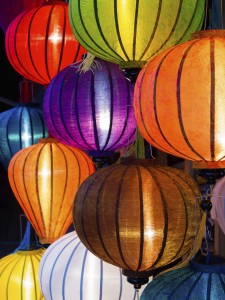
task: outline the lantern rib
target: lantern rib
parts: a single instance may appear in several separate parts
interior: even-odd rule
[[[52,218],[53,213],[52,211],[54,207],[53,206],[53,181],[54,165],[53,158],[54,160],[52,145],[53,147],[52,143],[49,143],[49,147],[50,161],[50,182],[51,182],[49,187],[50,189],[50,194],[49,211],[49,219],[48,226],[49,234],[49,238],[52,238],[52,228],[53,216]],[[37,167],[38,165],[38,160],[37,162]]]
[[[32,119],[31,114],[31,110],[27,109],[28,116],[29,120],[30,129],[31,135],[31,144],[34,144],[34,132]],[[32,113],[33,115],[33,110]]]
[[[22,149],[22,142],[21,131],[22,133],[21,127],[22,127],[21,125],[22,121],[22,117],[24,108],[23,106],[19,112],[19,119],[18,126],[19,124],[18,129],[18,131],[19,135],[18,133],[19,139],[20,149]]]
[[[139,166],[137,164],[136,167],[138,178],[139,191],[140,209],[140,248],[138,266],[136,270],[137,271],[139,271],[142,265],[143,256],[144,240],[144,220],[143,203],[143,185],[142,178]]]
[[[29,256],[31,263],[32,268],[33,282],[34,289],[35,299],[39,300],[38,299],[38,295],[37,282],[35,279],[36,271],[35,273],[34,263],[33,261],[34,257],[30,256]],[[40,262],[40,258],[38,261]],[[23,299],[22,297],[21,299]]]
[[[91,94],[90,96],[92,111],[92,118],[94,130],[94,133],[95,145],[97,149],[97,151],[102,150],[100,149],[99,140],[97,126],[96,121],[96,117],[95,100],[95,81],[93,73],[91,71],[90,77],[91,75],[91,81],[90,90]]]
[[[20,298],[23,299],[23,284],[24,274],[25,268],[27,257],[28,256],[25,256],[23,262],[22,271],[21,269],[22,273],[21,276],[20,291]]]
[[[6,125],[6,137],[8,137],[10,132],[9,129],[9,125],[11,120],[14,121],[14,114],[15,113],[11,114]],[[12,158],[13,154],[10,141],[8,138],[6,138],[8,146],[8,148],[10,152],[10,155]],[[6,113],[5,116],[7,117]]]
[[[139,0],[136,0],[135,12],[134,27],[133,42],[133,50],[132,48],[133,56],[133,60],[135,60],[136,52],[136,46],[137,30],[138,17],[139,7]]]
[[[210,57],[211,77],[211,85],[210,104],[210,143],[211,159],[214,160],[215,156],[215,52],[215,40],[211,38],[210,41]]]
[[[202,276],[202,272],[198,277],[193,283],[192,286],[189,287],[189,291],[187,295],[187,300],[190,296],[191,297],[192,292],[193,294],[194,289],[200,280]],[[211,298],[210,296],[210,292],[209,295],[207,295],[207,298],[205,299],[209,299]],[[208,291],[211,286],[209,288],[209,284],[207,287],[207,294],[208,294]],[[211,274],[208,275],[211,277]],[[184,281],[185,282],[187,279]]]
[[[138,60],[140,61],[145,55],[148,51],[152,43],[156,33],[157,27],[158,26],[161,13],[162,7],[162,0],[159,0],[158,3],[159,3],[158,8],[156,19],[155,24],[154,22],[154,27],[152,31],[151,38],[150,36],[149,41],[145,49],[142,54],[139,58]],[[153,56],[151,53],[150,57]],[[155,52],[157,52],[156,50]]]
[[[34,19],[37,13],[39,12],[40,8],[39,6],[35,11],[33,11],[32,17],[29,23],[28,32],[28,45],[29,57],[34,70],[37,73],[38,77],[35,76],[31,74],[24,67],[25,72],[29,74],[31,76],[30,78],[32,81],[37,80],[37,82],[43,81],[41,82],[44,84],[46,82],[44,77],[39,73],[34,62],[31,49],[31,44],[30,40],[31,34],[31,27]],[[27,77],[26,73],[24,77]],[[16,39],[16,34],[15,37]]]
[[[208,274],[208,278],[207,293],[207,299],[210,299],[211,297],[211,293],[212,279],[212,274]]]
[[[78,41],[82,41],[82,45],[86,46],[85,47],[85,48],[93,50],[93,53],[96,53],[103,57],[105,57],[107,60],[108,55],[107,51],[106,51],[97,44],[92,37],[88,31],[84,23],[81,12],[80,1],[78,1],[78,12],[81,23],[85,32],[96,47],[101,51],[103,52],[96,51],[98,50],[94,49],[85,42],[85,41],[80,35],[77,31],[76,28],[74,21],[72,17],[72,6],[71,1],[69,1],[70,9],[69,8],[70,16],[70,21],[73,25],[73,29],[76,33],[76,37],[80,40]],[[111,55],[114,59],[115,63],[116,62],[118,58],[111,54]],[[105,55],[101,53],[101,52],[105,53]]]
[[[8,277],[7,280],[8,278],[7,282],[6,293],[6,299],[8,299],[8,296],[7,296],[9,293],[9,289],[10,279],[14,270],[17,264],[18,265],[22,259],[22,257],[18,258],[20,259],[14,259],[16,260],[14,265],[10,272]]]
[[[80,283],[80,299],[83,299],[83,289],[84,273],[85,265],[86,261],[87,253],[88,250],[86,249],[83,257],[82,266],[81,272]]]
[[[41,114],[40,110],[35,110],[36,115],[37,114],[41,124],[42,124],[42,135],[40,135],[44,137],[42,138],[46,138],[48,135],[48,131],[46,129],[43,118]]]
[[[128,61],[130,60],[128,55],[124,47],[122,39],[120,33],[118,18],[117,7],[118,0],[116,0],[114,2],[114,7],[115,27],[117,35],[118,40],[121,48],[124,54]],[[122,0],[119,0],[120,1]]]
[[[7,263],[6,264],[2,270],[1,269],[0,277],[1,277],[3,273],[10,265],[11,264],[16,261],[17,264],[17,259],[18,261],[17,257],[13,257],[15,258],[12,260],[8,259]]]
[[[218,273],[218,275],[220,282],[221,285],[224,292],[225,295],[225,283],[222,278],[220,273],[219,275]]]
[[[66,12],[68,9],[68,7],[66,6],[61,7],[63,8],[63,17],[64,15],[63,22],[63,32],[62,37],[61,48],[59,60],[58,65],[57,73],[59,73],[59,72],[61,68],[62,59],[63,55],[63,50],[65,42],[66,28]],[[76,51],[76,55],[77,57],[78,50]],[[55,6],[54,7],[55,9]],[[76,58],[75,59],[76,61]]]
[[[159,181],[153,172],[155,171],[151,169],[151,170],[145,166],[143,166],[148,172],[152,178],[152,179],[155,183],[158,189],[158,191],[161,197],[160,198],[161,200],[164,217],[164,224],[162,245],[157,258],[153,264],[151,265],[151,269],[152,268],[157,265],[157,264],[163,256],[167,241],[168,229],[168,214],[167,205],[164,194],[163,190]]]

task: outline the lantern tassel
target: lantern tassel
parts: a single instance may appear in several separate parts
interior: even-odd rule
[[[92,54],[88,52],[86,56],[83,60],[79,66],[77,71],[80,73],[84,73],[90,70],[93,72],[94,72],[96,68],[97,68],[101,69],[101,65],[97,60],[93,60],[95,59],[95,55]]]

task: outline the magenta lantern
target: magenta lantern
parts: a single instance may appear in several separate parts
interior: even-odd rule
[[[44,99],[44,115],[47,126],[51,134],[60,141],[65,144],[71,145],[84,151],[99,152],[113,151],[128,145],[134,140],[136,124],[134,116],[132,104],[133,98],[133,86],[124,76],[118,65],[99,59],[95,59],[94,63],[97,64],[96,68],[83,73],[77,72],[81,62],[68,66],[57,75],[50,83],[46,91]]]

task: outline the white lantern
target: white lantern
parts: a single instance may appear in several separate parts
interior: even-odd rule
[[[81,242],[75,232],[72,232],[65,235],[56,241],[47,249],[40,262],[39,277],[41,287],[45,300],[75,300],[121,300],[136,299],[135,291],[132,285],[128,283],[125,276],[123,276],[121,270],[117,267],[102,261],[91,253]]]

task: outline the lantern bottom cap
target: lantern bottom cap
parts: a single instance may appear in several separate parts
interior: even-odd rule
[[[57,240],[57,238],[40,238],[39,240],[40,244],[44,245],[42,246],[52,244],[53,242]]]
[[[146,61],[134,61],[136,60],[132,61],[131,60],[129,61],[123,61],[121,62],[120,60],[119,64],[120,68],[141,68],[148,62]]]
[[[194,161],[193,164],[193,168],[196,169],[214,169],[225,168],[225,161]]]

